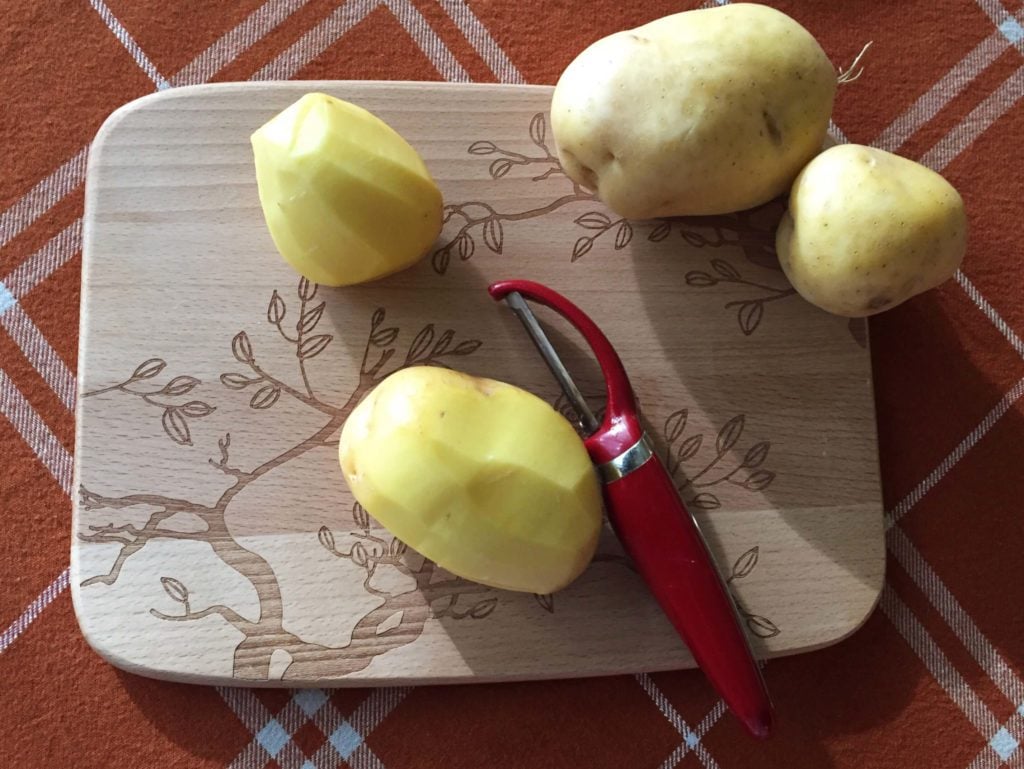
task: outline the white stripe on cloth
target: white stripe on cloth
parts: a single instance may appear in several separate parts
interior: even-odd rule
[[[427,21],[409,0],[384,0],[386,5],[405,30],[413,39],[445,80],[451,82],[470,82],[470,76]]]
[[[710,753],[700,742],[726,711],[724,703],[721,699],[704,718],[695,730],[691,728],[647,673],[636,674],[635,679],[662,714],[677,731],[683,740],[661,765],[661,769],[674,769],[691,749],[707,769],[718,769],[718,764]]]
[[[348,0],[250,77],[254,81],[290,79],[303,67],[325,51],[353,27],[361,21],[381,4],[381,0]]]
[[[1011,668],[934,570],[901,527],[895,527],[888,532],[887,537],[889,550],[898,562],[909,574],[921,576],[914,579],[930,602],[961,641],[978,664],[992,680],[1007,699],[1016,705],[1024,704],[1024,685]]]
[[[33,321],[17,302],[0,314],[0,323],[28,360],[67,409],[71,410],[74,406],[76,385],[75,377]]]
[[[205,82],[257,42],[265,37],[293,14],[310,2],[310,0],[270,0],[251,13],[239,24],[220,38],[171,78],[171,84],[177,86],[201,83]]]
[[[164,90],[170,87],[170,83],[160,74],[155,65],[143,51],[133,37],[109,8],[103,0],[89,0],[90,4],[137,64],[153,82],[158,90]]]
[[[79,150],[75,155],[38,183],[15,203],[0,215],[0,248],[5,246],[84,181],[88,151],[87,146]]]
[[[878,135],[871,145],[894,153],[918,130],[929,122],[972,82],[976,76],[986,69],[1003,53],[1009,48],[1009,42],[999,30],[995,30],[951,69]]]
[[[1001,399],[972,431],[953,449],[951,453],[886,515],[886,529],[890,529],[932,489],[992,428],[1024,394],[1024,379],[1020,379]]]
[[[29,626],[49,604],[69,586],[69,568],[65,568],[22,613],[0,636],[0,653],[5,652],[10,646]]]
[[[169,80],[174,86],[204,82],[273,30],[311,0],[269,0],[264,5],[254,11],[238,25],[226,33]],[[16,202],[0,215],[0,249],[84,182],[89,145],[86,145],[49,175],[40,181]]]
[[[920,163],[937,170],[943,170],[997,120],[1014,106],[1024,93],[1024,66],[1021,66],[1012,74],[942,139],[920,158]]]
[[[488,30],[464,0],[439,0],[441,6],[487,65],[499,82],[516,84],[525,82],[523,75],[515,66]]]
[[[73,457],[64,447],[18,389],[3,369],[0,369],[0,412],[13,426],[37,456],[67,495],[71,496]]]
[[[22,298],[54,272],[65,264],[81,249],[82,221],[78,218],[46,243],[37,251],[23,261],[3,279],[3,283],[16,300]]]
[[[958,283],[976,305],[986,316],[1020,355],[1024,358],[1024,343],[1019,336],[999,314],[967,277],[964,273],[958,271],[955,277]]]
[[[883,590],[880,604],[881,608],[939,684],[960,708],[979,732],[987,737],[998,729],[998,722],[989,708],[985,705],[906,604],[896,594],[891,585],[887,584]]]

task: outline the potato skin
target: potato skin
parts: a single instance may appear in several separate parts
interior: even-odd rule
[[[723,214],[754,207],[784,193],[802,167],[820,150],[826,135],[837,84],[836,71],[813,36],[789,16],[759,4],[735,4],[679,13],[603,38],[586,49],[567,67],[556,86],[551,107],[551,123],[559,158],[570,179],[596,192],[608,206],[622,216],[641,219],[667,216]]]
[[[848,144],[830,148],[810,162],[794,182],[787,211],[777,231],[776,246],[781,266],[794,287],[807,300],[832,313],[852,317],[868,316],[886,310],[944,282],[957,271],[965,254],[968,226],[963,200],[950,183],[934,171],[915,162],[875,148]]]

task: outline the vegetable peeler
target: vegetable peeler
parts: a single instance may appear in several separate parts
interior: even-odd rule
[[[535,346],[577,412],[587,436],[583,441],[602,481],[608,517],[624,547],[664,611],[715,689],[751,735],[765,739],[772,725],[772,705],[736,607],[695,520],[686,508],[640,421],[636,397],[619,356],[599,327],[580,309],[557,292],[541,284],[523,280],[507,280],[491,284],[487,290],[495,300],[505,300],[524,325]],[[598,360],[605,382],[607,399],[604,419],[598,422],[540,325],[525,299],[547,306],[565,318],[581,333]]]

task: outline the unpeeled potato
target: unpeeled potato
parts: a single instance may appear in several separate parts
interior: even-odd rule
[[[763,5],[740,3],[680,13],[603,38],[582,52],[561,75],[552,98],[551,123],[560,162],[571,179],[590,189],[621,216],[642,219],[668,216],[722,214],[754,207],[784,193],[802,167],[819,151],[826,135],[837,84],[837,74],[814,36],[787,15]]]
[[[792,187],[788,210],[777,231],[776,247],[781,267],[798,292],[808,300],[829,312],[850,317],[871,315],[890,308],[949,279],[959,267],[965,254],[968,225],[962,198],[948,181],[928,167],[879,149],[849,144],[832,147],[814,159],[800,174]]]

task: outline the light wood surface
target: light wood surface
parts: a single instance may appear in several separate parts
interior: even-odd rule
[[[128,105],[104,125],[90,155],[86,197],[72,579],[75,608],[85,637],[100,654],[120,667],[158,677],[224,684],[359,685],[564,677],[690,667],[693,662],[607,531],[595,562],[577,582],[553,597],[508,593],[458,581],[398,544],[352,501],[336,463],[337,431],[354,404],[379,379],[408,362],[441,364],[516,383],[559,405],[556,385],[510,311],[488,299],[484,287],[493,279],[526,276],[566,293],[599,323],[623,356],[649,423],[739,600],[760,655],[774,656],[822,647],[853,633],[872,610],[883,582],[884,548],[871,377],[864,324],[823,314],[792,293],[771,257],[776,208],[699,221],[623,222],[559,173],[546,120],[550,87],[324,82],[178,88]],[[305,92],[316,90],[354,101],[387,120],[421,152],[451,208],[438,248],[416,267],[375,284],[331,290],[302,283],[275,251],[259,209],[248,135]],[[567,326],[538,310],[585,394],[598,400],[602,387],[596,366]]]

